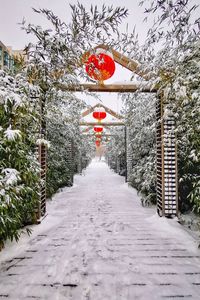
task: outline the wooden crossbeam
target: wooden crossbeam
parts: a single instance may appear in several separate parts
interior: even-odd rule
[[[102,134],[102,138],[105,137],[109,137],[116,136],[116,134]],[[95,137],[95,133],[93,134],[83,134],[82,137]]]
[[[95,84],[91,84],[87,83],[89,84],[82,84],[75,86],[69,86],[65,84],[56,84],[56,87],[61,90],[63,91],[80,92],[88,91],[91,92],[110,92],[125,93],[129,93],[139,91],[137,92],[152,93],[156,93],[158,89],[154,88],[153,89],[150,85],[146,85],[126,84],[109,84],[105,85]]]
[[[94,111],[94,108],[98,107],[98,103],[97,105],[91,107],[84,111],[81,115],[83,117],[87,116],[88,115]]]
[[[125,123],[121,122],[100,122],[102,123],[94,122],[83,122],[85,121],[79,123],[80,126],[125,126]]]

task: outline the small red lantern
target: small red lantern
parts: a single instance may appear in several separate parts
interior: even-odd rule
[[[94,129],[95,132],[102,132],[103,131],[103,127],[99,126],[95,126]]]
[[[93,79],[100,81],[103,81],[109,79],[114,74],[115,70],[115,63],[112,57],[112,54],[109,52],[103,49],[97,49],[95,54],[90,55],[88,59],[85,64],[86,66],[86,71],[89,76]]]
[[[100,141],[96,140],[95,143],[97,147],[100,147]]]
[[[101,133],[97,133],[96,136],[97,139],[102,139],[102,137]]]
[[[95,119],[102,120],[106,118],[106,113],[104,108],[98,107],[97,109],[96,107],[93,113],[93,116]]]

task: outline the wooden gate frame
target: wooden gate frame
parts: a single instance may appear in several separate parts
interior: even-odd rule
[[[124,128],[124,133],[125,151],[125,157],[127,157],[127,131],[125,123],[123,121],[113,122],[109,122],[101,121],[101,123],[95,122],[85,122],[83,121],[78,125],[83,126],[88,126],[82,132],[82,133],[86,132],[85,136],[90,136],[94,137],[95,135],[95,133],[91,134],[88,134],[89,131],[92,130],[95,125],[101,125],[105,127],[119,126],[123,126]],[[95,111],[95,108],[99,107],[103,107],[108,114],[114,117],[118,120],[123,120],[124,118],[122,115],[114,111],[101,103],[97,103],[96,105],[92,106],[81,114],[82,118],[86,117],[86,116]],[[126,171],[125,174],[125,180],[127,183],[127,161],[126,159],[125,166]],[[108,134],[103,134],[103,136],[112,136],[114,135]]]
[[[98,48],[102,48],[110,51],[113,55],[114,61],[129,70],[143,78],[145,82],[138,84],[106,84],[108,85],[100,84],[81,84],[73,86],[74,85],[60,84],[60,82],[54,86],[63,91],[80,92],[86,91],[91,92],[134,93],[134,92],[147,93],[157,93],[156,116],[157,120],[156,125],[156,136],[157,158],[157,163],[156,167],[157,171],[157,182],[156,186],[157,200],[157,211],[160,216],[171,217],[178,215],[178,179],[177,156],[177,152],[176,137],[174,131],[175,121],[173,117],[167,118],[163,118],[164,114],[165,104],[162,98],[158,93],[157,89],[148,84],[149,75],[141,70],[139,63],[130,59],[124,55],[106,45],[99,45],[90,51],[85,53],[82,57],[81,62],[81,66],[87,60],[88,56]],[[85,123],[83,122],[79,125],[94,126],[95,122],[89,122]],[[102,125],[108,125],[108,123],[102,123]],[[114,124],[110,124],[110,126],[114,126]],[[116,123],[115,126],[119,126]]]

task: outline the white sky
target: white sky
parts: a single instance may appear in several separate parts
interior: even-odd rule
[[[70,11],[69,3],[76,5],[77,1],[71,0],[72,1],[64,0],[0,0],[0,40],[6,45],[12,46],[13,49],[23,49],[26,44],[30,41],[31,36],[22,31],[19,24],[24,17],[29,23],[39,24],[46,27],[48,26],[48,21],[43,17],[33,12],[32,7],[37,8],[47,8],[53,10],[61,19],[67,23],[70,21],[71,9]],[[125,6],[129,11],[129,15],[122,25],[122,31],[125,30],[126,24],[128,23],[130,32],[136,25],[136,30],[138,33],[141,44],[145,39],[149,24],[142,22],[145,16],[143,13],[144,8],[138,6],[139,0],[84,0],[80,1],[84,6],[89,8],[91,4],[101,6],[104,2],[106,5],[121,6]],[[102,92],[101,97],[104,104],[119,112],[122,103],[117,99],[117,94],[103,93]],[[118,81],[129,80],[132,73],[117,65],[115,75],[109,80],[105,82],[108,83]],[[89,104],[93,105],[97,102],[96,100],[88,99]],[[200,0],[190,0],[190,2],[200,4]]]
[[[47,8],[52,10],[62,19],[67,23],[70,18],[71,10],[68,3],[75,4],[78,2],[77,1],[71,0],[72,1],[64,0],[0,0],[0,25],[1,31],[0,36],[0,40],[7,45],[11,45],[14,49],[19,49],[23,48],[25,44],[29,42],[29,38],[24,32],[20,30],[20,26],[18,24],[24,18],[29,22],[37,24],[46,25],[48,24],[44,18],[37,14],[32,11],[32,7],[37,8]],[[92,0],[84,0],[80,1],[84,6],[89,8],[91,4],[100,6],[104,3],[107,5],[120,6],[124,6],[129,9],[129,16],[124,24],[128,23],[131,30],[136,24],[137,26],[139,35],[142,41],[143,40],[147,28],[147,24],[143,24],[143,8],[138,7],[139,0],[124,0],[123,2],[120,0],[100,0],[96,1]]]

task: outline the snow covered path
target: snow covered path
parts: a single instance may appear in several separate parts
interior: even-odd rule
[[[67,188],[62,192],[57,194],[48,206],[48,215],[40,225],[34,227],[34,231],[31,237],[24,236],[18,245],[11,243],[0,254],[0,299],[22,300],[26,299],[71,300],[127,300],[142,299],[146,300],[173,299],[200,299],[200,253],[194,240],[176,221],[158,217],[155,213],[155,209],[142,207],[135,191],[124,184],[124,179],[110,171],[106,164],[102,162],[93,162],[86,171],[85,176],[77,176],[75,187]]]

